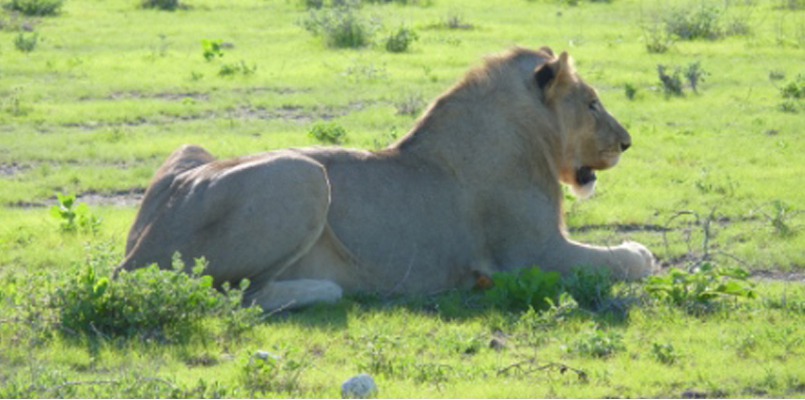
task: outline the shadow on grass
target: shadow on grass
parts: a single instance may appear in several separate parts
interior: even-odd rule
[[[444,321],[463,321],[477,319],[487,319],[493,321],[499,321],[505,324],[514,324],[527,311],[502,309],[491,304],[484,298],[484,292],[475,290],[471,291],[452,290],[441,294],[428,296],[385,296],[365,294],[348,296],[338,303],[330,305],[324,304],[317,305],[300,310],[280,312],[266,318],[266,324],[292,324],[308,328],[337,331],[348,328],[350,315],[378,313],[393,313],[398,310],[438,318]],[[628,325],[630,309],[641,301],[633,292],[625,292],[609,297],[592,307],[575,306],[564,316],[571,319],[592,321],[599,325],[612,326]],[[542,313],[551,313],[551,309]]]

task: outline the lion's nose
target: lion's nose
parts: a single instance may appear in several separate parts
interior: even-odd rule
[[[631,143],[629,142],[622,142],[620,145],[621,151],[624,152],[629,148],[631,147]]]

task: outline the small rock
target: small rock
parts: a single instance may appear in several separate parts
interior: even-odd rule
[[[377,395],[378,389],[373,378],[369,375],[365,374],[361,374],[354,377],[345,382],[342,386],[342,398],[347,399],[361,399],[372,398]]]
[[[260,359],[266,361],[270,359],[274,360],[278,360],[280,358],[266,351],[259,350],[255,352],[254,357],[258,359]]]
[[[506,348],[506,341],[504,338],[498,337],[493,337],[490,342],[489,344],[489,348],[499,352]]]

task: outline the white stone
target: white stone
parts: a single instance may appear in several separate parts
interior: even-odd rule
[[[342,398],[347,399],[361,399],[372,398],[376,396],[378,392],[378,389],[373,378],[369,375],[365,374],[361,374],[354,377],[345,382],[342,386]]]

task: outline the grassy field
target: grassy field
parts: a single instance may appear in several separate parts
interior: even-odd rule
[[[0,0],[0,188],[0,397],[340,397],[340,383],[361,372],[374,375],[383,397],[805,397],[805,229],[801,180],[805,150],[805,2],[798,0],[651,0],[367,1],[338,11],[326,0],[323,9],[307,8],[314,0],[187,0],[174,12],[142,7],[139,1],[65,0],[55,15],[29,16],[13,9],[32,0]],[[126,338],[64,330],[64,313],[52,299],[92,265],[102,275],[122,259],[125,238],[147,183],[166,156],[183,143],[195,143],[224,158],[283,148],[325,144],[307,134],[319,123],[335,123],[347,132],[343,145],[377,150],[407,132],[426,105],[484,57],[516,45],[570,52],[582,76],[600,91],[603,103],[632,133],[634,145],[615,169],[599,174],[598,194],[583,202],[567,196],[566,217],[573,238],[598,244],[616,244],[627,239],[644,242],[666,267],[690,269],[703,263],[750,272],[756,299],[706,300],[707,312],[655,298],[643,283],[616,285],[605,301],[590,310],[567,301],[545,312],[503,310],[486,305],[482,293],[449,293],[439,297],[410,299],[357,298],[288,315],[273,315],[235,335],[229,328],[238,324],[220,316],[206,317],[187,341],[133,334]],[[361,47],[337,47],[331,30],[339,17],[364,28]],[[78,196],[74,223],[51,214],[59,193]],[[387,49],[387,41],[403,28],[417,40],[397,36],[398,53]],[[264,350],[277,357],[262,361],[253,355]],[[658,75],[659,65],[665,66],[666,84]]]

